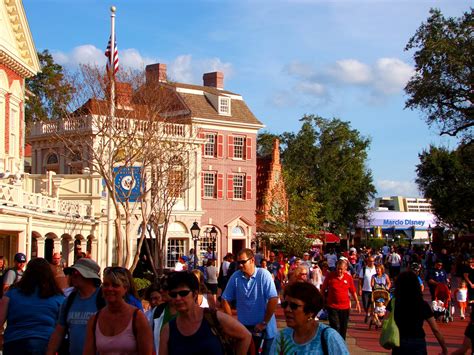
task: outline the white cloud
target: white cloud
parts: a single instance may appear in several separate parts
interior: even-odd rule
[[[324,86],[324,85],[314,82],[315,83],[307,82],[300,82],[295,87],[299,92],[306,93],[312,96],[322,96],[326,94],[326,90]]]
[[[195,59],[190,55],[181,55],[172,60],[168,65],[168,74],[171,79],[181,82],[198,84],[202,84],[202,75],[207,72],[220,71],[224,73],[224,78],[228,79],[232,77],[234,72],[232,64],[228,62],[224,62],[218,57],[211,58]],[[93,45],[88,44],[76,47],[68,53],[57,51],[52,53],[54,60],[59,64],[63,66],[73,68],[83,64],[89,64],[99,66],[105,66],[106,60],[103,49],[99,49]],[[133,48],[123,49],[119,49],[119,67],[142,70],[146,65],[160,62],[155,58],[143,56],[138,50]]]
[[[193,82],[193,76],[191,63],[192,59],[192,55],[182,55],[177,57],[174,61],[170,63],[168,69],[171,80],[179,82],[187,82],[185,83]]]
[[[291,75],[298,76],[304,78],[309,78],[314,75],[314,69],[311,64],[294,61],[285,66],[284,71]]]
[[[355,84],[365,84],[369,83],[372,79],[372,72],[371,68],[367,65],[357,60],[353,59],[347,59],[343,60],[338,61],[328,69],[328,74],[336,79],[342,83]]]
[[[384,180],[379,180],[376,182],[377,192],[377,196],[399,196],[412,197],[416,197],[420,196],[420,193],[416,184],[417,183],[406,181]]]
[[[105,65],[106,61],[106,58],[104,54],[104,51],[99,49],[92,45],[89,44],[76,47],[69,53],[60,52],[60,51],[52,53],[54,60],[59,64],[63,66],[75,67],[81,64],[101,65]]]
[[[343,98],[347,90],[357,90],[358,97],[362,100],[368,103],[377,105],[384,101],[389,96],[401,93],[404,87],[414,72],[413,67],[397,58],[380,58],[376,60],[374,64],[368,64],[353,58],[349,59],[342,59],[335,62],[322,66],[294,61],[286,65],[283,69],[284,72],[293,77],[295,81],[294,86],[295,90],[300,93],[312,98],[320,98],[323,96],[327,99],[318,103],[330,103],[334,97],[338,97]]]
[[[373,84],[376,90],[386,94],[393,94],[402,90],[414,73],[413,67],[402,61],[396,58],[382,58],[378,59],[374,67],[375,79]]]

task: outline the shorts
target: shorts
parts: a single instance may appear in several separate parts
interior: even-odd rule
[[[206,283],[206,285],[211,294],[216,295],[217,293],[218,284],[214,284]]]

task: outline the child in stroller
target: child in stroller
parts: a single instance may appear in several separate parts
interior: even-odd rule
[[[372,292],[372,313],[370,319],[369,326],[370,330],[373,324],[376,328],[381,327],[383,318],[386,312],[386,307],[390,299],[390,294],[386,289],[382,287],[383,288],[374,288]]]
[[[434,294],[435,299],[432,302],[432,306],[434,314],[435,319],[446,322],[453,321],[453,318],[451,312],[451,293],[448,285],[443,283],[437,283]]]

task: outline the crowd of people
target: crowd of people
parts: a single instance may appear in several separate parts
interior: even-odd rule
[[[449,321],[454,317],[465,320],[469,303],[474,301],[474,258],[465,253],[461,261],[444,249],[435,254],[430,248],[395,248],[386,245],[379,250],[365,248],[340,251],[330,248],[324,253],[318,249],[302,253],[301,258],[274,251],[243,249],[235,255],[228,253],[217,268],[214,252],[197,268],[193,257],[182,256],[174,271],[154,280],[141,299],[136,290],[132,275],[128,269],[121,267],[106,267],[101,274],[99,264],[87,257],[79,257],[72,266],[66,267],[60,254],[54,252],[50,262],[42,258],[35,258],[26,263],[26,256],[21,253],[15,254],[13,267],[6,268],[4,259],[0,256],[0,267],[3,283],[3,295],[0,301],[0,322],[6,325],[3,340],[3,354],[182,354],[348,354],[346,338],[351,310],[364,313],[364,322],[379,326],[388,312],[392,312],[400,331],[400,346],[393,349],[393,354],[427,354],[427,347],[423,325],[425,321],[438,341],[443,354],[447,354],[446,342],[438,328],[438,322]],[[462,354],[472,347],[474,332],[472,316],[468,319],[464,342],[455,353]],[[278,329],[275,314],[279,306],[283,310],[287,328]],[[431,303],[424,300],[423,293],[425,284],[430,291]],[[450,289],[454,277],[459,277],[458,288]],[[440,296],[442,288],[448,290],[448,300]],[[451,313],[455,302],[457,314]],[[438,312],[443,305],[446,312]]]

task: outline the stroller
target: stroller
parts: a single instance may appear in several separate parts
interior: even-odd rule
[[[386,307],[390,301],[390,294],[385,287],[375,287],[372,292],[372,300],[371,313],[369,323],[369,331],[374,324],[376,330],[381,327],[383,318],[386,312]]]
[[[446,323],[453,321],[452,306],[451,294],[449,286],[443,283],[438,283],[435,289],[434,295],[436,299],[432,301],[432,306],[434,314],[436,320],[444,321]]]

